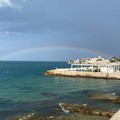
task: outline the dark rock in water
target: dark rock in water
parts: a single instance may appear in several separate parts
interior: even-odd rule
[[[58,96],[58,94],[49,92],[42,92],[41,95],[44,96],[50,97],[54,97]]]
[[[0,99],[0,105],[7,104],[12,102],[12,100],[8,99]]]
[[[54,119],[51,120],[110,120],[106,117],[95,116],[85,115],[78,114],[74,116],[59,116]]]
[[[59,105],[63,111],[68,112],[75,112],[80,113],[84,115],[94,115],[105,116],[109,118],[113,116],[114,114],[114,112],[110,111],[101,110],[91,107],[90,107],[86,105],[76,104],[72,104],[60,103]]]
[[[25,90],[32,90],[34,88],[32,87],[19,87],[20,89]]]
[[[9,120],[46,120],[46,118],[39,116],[34,113],[27,115],[23,117],[17,117]]]
[[[110,120],[106,117],[95,116],[85,115],[78,114],[76,115],[64,116],[60,115],[62,116],[55,116],[43,117],[35,114],[31,114],[23,117],[17,117],[13,119],[9,119],[12,120]]]
[[[114,94],[116,93],[94,93],[96,94],[92,94],[88,97],[95,100],[99,100],[108,101],[118,104],[120,104],[120,97],[116,95]]]

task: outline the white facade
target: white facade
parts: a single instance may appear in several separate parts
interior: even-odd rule
[[[120,62],[115,63],[117,62],[112,63],[107,59],[101,58],[103,57],[100,57],[96,58],[83,58],[79,60],[76,60],[69,64],[71,64],[71,69],[74,68],[74,70],[81,71],[97,72],[110,73],[120,72]],[[75,69],[76,68],[78,69]]]
[[[113,73],[114,72],[112,67],[102,66],[101,65],[100,70],[101,72],[106,73]]]
[[[115,65],[111,64],[106,66],[101,66],[100,69],[101,72],[108,73],[120,72],[120,64],[113,64]]]

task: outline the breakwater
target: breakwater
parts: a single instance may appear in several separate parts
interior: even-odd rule
[[[95,72],[83,72],[74,70],[69,68],[70,69],[59,69],[49,70],[44,74],[46,75],[53,76],[57,76],[72,77],[83,77],[92,78],[96,78],[111,79],[116,79],[120,80],[120,73],[115,72],[117,73],[109,73]]]

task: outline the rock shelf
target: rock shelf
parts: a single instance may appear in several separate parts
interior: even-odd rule
[[[50,70],[45,73],[45,75],[52,76],[57,76],[72,77],[78,77],[79,79],[79,77],[94,78],[98,78],[101,79],[99,78],[106,79],[116,79],[120,80],[120,73],[109,73],[95,72],[87,72],[73,71],[70,69],[56,69],[54,70]]]
[[[40,116],[35,114],[34,116],[30,114],[31,115],[29,115],[22,117],[17,117],[9,120],[110,120],[108,119],[110,118],[97,116],[85,115],[78,114],[74,115],[68,115],[64,116],[66,115],[62,116],[64,115],[56,116],[50,116],[46,117]],[[30,117],[28,117],[28,116],[32,116]]]
[[[112,102],[118,104],[120,104],[120,97],[116,95],[114,94],[116,93],[94,93],[96,94],[92,94],[88,97],[94,100],[99,100]]]
[[[115,114],[115,112],[103,110],[98,109],[85,105],[78,104],[74,104],[60,103],[60,105],[58,106],[60,106],[62,110],[67,111],[73,112],[74,114],[74,112],[79,113],[83,115],[93,115],[104,116],[110,118]]]

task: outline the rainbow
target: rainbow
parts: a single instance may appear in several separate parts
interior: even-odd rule
[[[42,47],[38,47],[32,48],[24,49],[9,53],[10,54],[7,54],[0,56],[0,60],[8,59],[12,57],[14,57],[20,55],[31,53],[36,52],[47,50],[63,50],[76,51],[85,52],[94,54],[103,56],[108,57],[112,57],[112,55],[98,51],[92,49],[82,48],[77,47],[65,46],[40,46]]]

